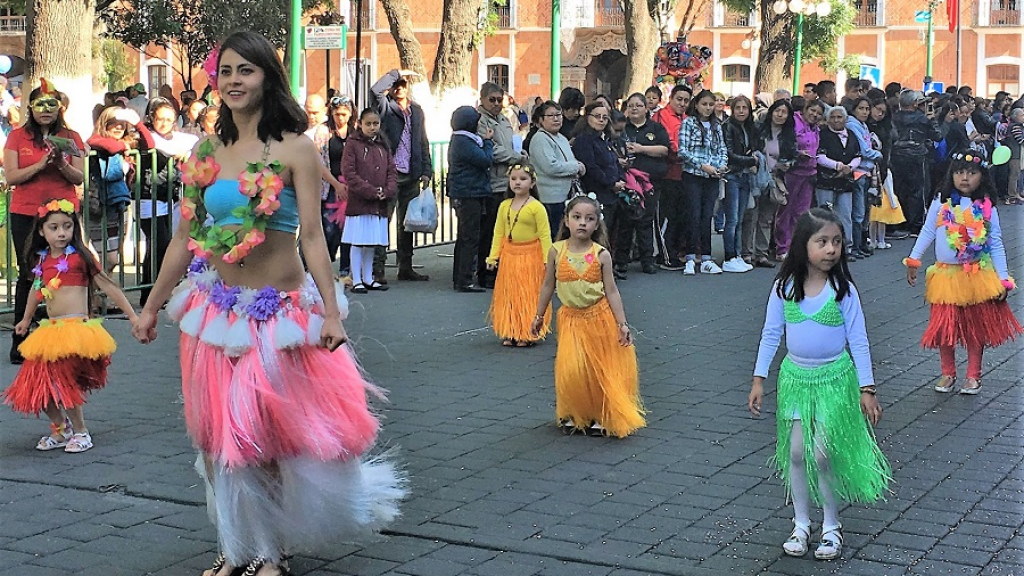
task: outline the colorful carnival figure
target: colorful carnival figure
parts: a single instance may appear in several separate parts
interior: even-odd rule
[[[581,431],[594,435],[626,436],[645,426],[644,413],[638,388],[638,369],[632,334],[626,320],[621,298],[614,280],[611,256],[606,248],[607,234],[601,214],[601,206],[594,194],[576,196],[567,203],[565,216],[556,242],[549,251],[545,278],[531,330],[534,339],[540,336],[549,304],[556,289],[562,305],[557,315],[558,343],[555,365],[556,416],[563,432]]]
[[[997,211],[992,201],[995,191],[987,162],[972,151],[953,152],[947,175],[930,207],[923,227],[909,257],[905,259],[908,283],[914,287],[923,253],[934,240],[936,263],[927,269],[925,298],[931,305],[930,321],[921,341],[924,347],[939,349],[942,373],[933,388],[938,392],[947,393],[953,391],[956,381],[955,346],[960,345],[967,349],[968,363],[965,383],[959,390],[960,394],[974,395],[979,393],[983,350],[986,346],[995,347],[1023,332],[1005,300],[1008,292],[1016,287],[1013,278],[1009,275]]]
[[[206,480],[208,507],[218,533],[221,555],[204,576],[226,576],[239,573],[266,576],[289,574],[284,558],[293,551],[318,548],[370,534],[394,519],[405,490],[402,478],[388,461],[364,457],[376,439],[380,424],[367,407],[367,391],[379,396],[382,392],[364,380],[341,323],[346,306],[334,285],[320,220],[320,161],[314,145],[302,134],[308,125],[304,112],[289,94],[283,67],[272,45],[259,34],[244,32],[231,35],[220,48],[217,81],[224,102],[217,134],[201,141],[183,169],[182,223],[168,248],[162,270],[132,333],[145,344],[156,337],[157,313],[185,272],[187,277],[167,304],[168,313],[181,323],[180,353],[186,426],[200,452],[196,468]],[[310,273],[305,273],[296,246],[296,232]]]
[[[486,261],[488,270],[498,270],[489,316],[494,330],[505,346],[529,347],[535,344],[536,339],[531,333],[532,316],[530,312],[536,310],[536,299],[544,280],[545,258],[551,247],[551,235],[546,209],[538,198],[536,173],[529,164],[513,164],[508,169],[508,187],[505,200],[499,205],[489,256]],[[546,308],[539,333],[542,338],[550,332],[550,308]]]
[[[836,498],[849,502],[872,502],[881,498],[891,479],[891,467],[877,445],[872,429],[883,414],[877,399],[861,302],[848,270],[844,234],[838,217],[831,211],[815,208],[798,218],[789,255],[784,261],[771,290],[747,407],[755,417],[761,415],[763,384],[784,332],[788,351],[777,378],[777,448],[772,460],[792,496],[795,528],[782,547],[787,555],[801,557],[807,553],[810,536],[810,507],[812,499],[824,509],[821,536],[813,557],[820,560],[833,560],[841,556],[843,539]]]
[[[15,328],[17,336],[26,337],[38,304],[45,302],[48,318],[18,346],[25,360],[15,380],[4,394],[4,402],[17,411],[38,416],[42,410],[50,418],[51,435],[40,438],[36,450],[47,451],[62,448],[69,453],[81,453],[93,447],[92,439],[84,420],[82,406],[86,401],[86,395],[105,386],[110,357],[116,348],[115,340],[102,328],[102,319],[89,319],[89,288],[93,286],[103,291],[134,321],[137,317],[124,293],[102,270],[90,250],[85,247],[80,222],[73,203],[65,199],[53,199],[38,209],[24,258],[36,262],[31,271],[34,277],[25,312]]]

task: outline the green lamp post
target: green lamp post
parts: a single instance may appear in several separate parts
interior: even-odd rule
[[[796,15],[796,30],[794,60],[793,85],[792,94],[800,94],[800,71],[802,60],[803,26],[805,16],[817,15],[820,19],[826,17],[831,13],[832,8],[830,0],[809,1],[801,0],[776,0],[772,7],[773,11],[780,16],[788,12]]]

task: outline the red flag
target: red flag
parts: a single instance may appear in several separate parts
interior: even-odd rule
[[[949,24],[948,26],[951,33],[956,31],[959,21],[960,4],[959,0],[946,0],[947,15]]]

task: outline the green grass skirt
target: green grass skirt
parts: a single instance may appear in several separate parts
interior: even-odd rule
[[[800,368],[787,357],[783,360],[778,378],[777,447],[772,462],[787,485],[791,489],[790,455],[792,430],[795,416],[799,415],[802,426],[805,468],[811,495],[816,504],[821,504],[818,463],[814,456],[814,438],[818,440],[828,458],[832,473],[830,483],[836,496],[847,502],[873,502],[882,498],[892,478],[890,465],[878,446],[872,428],[861,410],[859,384],[856,369],[848,353],[844,352],[837,360],[816,368]]]

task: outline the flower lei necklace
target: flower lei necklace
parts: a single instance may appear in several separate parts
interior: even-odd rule
[[[250,198],[248,204],[234,209],[231,214],[242,221],[241,228],[237,230],[228,230],[216,224],[206,225],[207,213],[203,199],[203,191],[216,180],[220,169],[213,156],[216,146],[212,140],[206,140],[199,147],[194,155],[181,165],[181,177],[184,187],[181,209],[182,218],[190,222],[190,238],[188,247],[197,257],[208,258],[216,254],[226,263],[244,265],[243,259],[257,246],[265,242],[265,231],[271,217],[280,207],[279,195],[285,185],[279,174],[285,169],[279,161],[266,162],[270,145],[269,141],[265,143],[262,159],[258,162],[247,163],[247,168],[238,175],[239,192]]]
[[[948,246],[956,252],[958,262],[962,264],[965,270],[970,272],[991,266],[991,260],[989,240],[990,222],[992,211],[992,202],[987,198],[976,200],[966,209],[960,205],[961,196],[954,192],[948,201],[943,204],[939,212],[937,225],[946,229],[946,238]]]
[[[43,264],[50,252],[48,248],[38,251],[40,258],[37,264],[32,270],[35,277],[32,287],[42,298],[48,300],[53,298],[53,291],[57,290],[61,285],[60,274],[69,271],[68,256],[76,252],[73,246],[67,245],[60,257],[56,265],[57,274],[47,282],[44,288],[42,279],[43,273]]]

